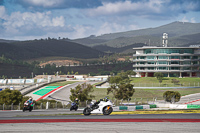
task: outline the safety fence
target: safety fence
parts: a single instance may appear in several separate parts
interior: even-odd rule
[[[169,83],[166,84],[162,83],[134,83],[134,87],[199,87],[200,89],[200,82],[189,82],[187,83],[177,83],[179,84]]]
[[[56,102],[50,103],[52,102],[48,102],[44,103],[36,104],[34,102],[33,107],[34,110],[41,109],[68,109],[71,107],[71,103],[73,102],[67,102],[69,103],[63,102]],[[141,98],[139,99],[135,99],[130,101],[116,100],[112,101],[114,106],[122,106],[126,105],[127,106],[131,106],[145,104],[154,104],[152,103],[156,102],[156,98],[152,99],[151,101],[147,99],[143,99]],[[23,108],[23,104],[20,103],[17,105],[12,104],[8,105],[4,103],[5,104],[0,105],[0,110],[22,110]],[[79,108],[84,108],[92,103],[90,102],[92,101],[85,101],[83,102],[79,102]]]
[[[161,104],[164,105],[161,107],[165,107],[169,108],[165,105],[170,105],[176,107],[174,108],[178,108],[180,107],[185,109],[194,108],[200,108],[200,104],[196,104],[197,101],[200,102],[200,99],[185,98],[176,103],[170,104],[172,103],[166,102],[162,99],[163,100],[157,100],[157,98],[150,98],[152,99],[144,98],[134,98],[129,101],[117,100],[113,100],[112,102],[114,106],[118,106],[123,108],[125,106],[130,108],[139,109],[146,109],[156,107],[152,105],[156,105]],[[70,109],[71,105],[72,102],[68,102],[64,101],[66,102],[49,102],[37,104],[35,103],[33,104],[33,108],[34,110],[47,109]],[[19,103],[18,105],[10,104],[11,105],[5,104],[0,104],[0,110],[22,110],[23,108],[23,104]],[[90,102],[92,101],[85,101],[83,102],[79,102],[79,108],[84,108],[92,103]],[[177,103],[178,105],[178,106],[176,105]],[[131,106],[133,107],[128,107]],[[158,107],[160,106],[155,106]]]

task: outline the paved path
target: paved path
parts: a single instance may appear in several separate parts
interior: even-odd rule
[[[67,86],[64,86],[57,91],[48,95],[48,96],[44,98],[46,99],[51,99],[49,100],[53,99],[61,102],[64,104],[67,104],[70,100],[70,98],[69,98],[71,94],[70,90],[71,88],[73,89],[79,84],[84,84],[82,83],[90,84],[94,84],[98,82],[92,81],[80,81],[82,82],[78,82],[66,85]],[[30,96],[35,100],[39,99],[42,96],[34,94],[39,90],[44,89],[46,86],[43,87],[33,91],[26,95],[26,96]]]
[[[187,96],[182,96],[179,102],[176,103],[181,104],[200,104],[200,93],[194,93],[196,94],[185,95]]]

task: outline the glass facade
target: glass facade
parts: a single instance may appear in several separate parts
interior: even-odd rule
[[[136,73],[140,73],[140,77],[143,73],[143,76],[148,76],[152,75],[156,72],[161,72],[167,76],[171,77],[172,76],[180,76],[178,77],[187,76],[196,76],[200,77],[200,49],[198,52],[197,48],[193,48],[187,47],[189,48],[184,47],[176,48],[169,47],[163,48],[159,48],[154,47],[146,48],[142,47],[144,48],[139,48],[138,52],[136,52],[136,57],[135,64],[140,65],[142,66],[135,66],[133,65],[134,68],[136,68]]]
[[[158,56],[158,59],[168,59],[168,57],[166,56]]]
[[[167,49],[145,49],[144,52],[146,54],[159,54],[163,53],[168,54],[177,53],[181,54],[186,53],[193,54],[194,52],[194,50],[192,49],[187,49],[189,48],[185,49],[169,49],[165,48]]]

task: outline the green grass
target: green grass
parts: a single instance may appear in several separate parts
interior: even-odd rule
[[[158,100],[162,100],[163,98],[163,93],[166,91],[177,91],[183,96],[196,93],[200,93],[200,88],[177,88],[171,89],[167,88],[165,89],[135,89],[135,92],[131,98],[133,100],[141,100],[141,98],[147,100],[152,100],[153,98],[157,98]],[[200,78],[167,78],[165,77],[163,81],[160,85],[160,86],[169,87],[180,87],[180,85],[174,85],[171,81],[172,79],[176,79],[180,81],[180,84],[184,85],[185,86],[189,86],[190,83],[190,86],[194,86],[194,82],[196,87],[200,81]],[[135,87],[140,85],[140,87],[145,86],[145,87],[147,86],[152,87],[152,83],[154,88],[155,87],[159,87],[159,83],[157,79],[154,77],[144,77],[142,78],[131,78],[131,83],[135,83],[134,84]],[[95,100],[99,100],[99,99],[104,97],[107,96],[107,90],[106,88],[94,88],[94,92],[91,93],[94,95],[95,95]],[[113,98],[112,94],[109,94],[108,96],[111,98]]]
[[[160,82],[156,79],[158,78],[152,77],[143,77],[141,78],[131,78],[131,83],[134,83],[134,86],[137,87],[177,87],[186,86],[184,87],[189,86],[200,86],[200,78],[185,78],[169,77],[171,78],[164,77],[162,81],[162,83],[158,83]],[[177,84],[171,83],[172,79],[175,79],[181,81]]]
[[[57,82],[49,84],[47,85],[50,86],[63,86],[69,84],[71,84],[76,82],[78,81],[60,81],[62,82]]]
[[[142,98],[143,100],[146,99],[152,100],[152,99],[157,97],[158,100],[162,100],[163,98],[163,93],[168,90],[177,91],[183,96],[196,93],[200,93],[200,88],[178,88],[174,89],[135,89],[135,93],[133,95],[131,99],[134,100],[134,99],[139,100]],[[163,83],[162,81],[161,85],[167,84],[169,88],[171,84],[172,87],[174,85],[171,83],[171,79],[176,79],[180,81],[180,83],[185,85],[191,83],[196,83],[196,85],[200,82],[200,78],[164,78]],[[145,84],[151,86],[152,86],[152,82],[154,85],[158,84],[158,80],[156,78],[152,77],[144,77],[142,78],[131,78],[131,83],[138,84],[140,83],[140,85]],[[98,100],[105,97],[105,96],[109,96],[112,100],[113,97],[112,94],[107,95],[107,89],[105,88],[95,88],[94,86],[94,90],[91,94],[95,96],[94,100]],[[61,82],[60,82],[49,84],[49,86],[62,86],[76,82],[77,81],[63,81]],[[176,85],[179,86],[181,85]]]
[[[135,92],[131,98],[132,100],[137,99],[135,100],[140,100],[142,97],[143,101],[145,99],[152,100],[153,98],[157,98],[158,100],[162,100],[163,98],[163,93],[166,91],[178,91],[181,95],[182,96],[183,96],[196,93],[200,93],[200,88],[189,88],[185,89],[135,89]],[[94,92],[90,93],[93,95],[95,95],[95,100],[98,100],[105,97],[106,95],[107,97],[107,89],[105,88],[94,88]],[[108,95],[112,100],[113,96],[112,94],[111,94]]]

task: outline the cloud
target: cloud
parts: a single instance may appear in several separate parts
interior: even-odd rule
[[[33,25],[41,27],[48,27],[46,26],[54,27],[58,26],[63,27],[65,22],[64,18],[63,16],[57,17],[51,17],[51,12],[49,11],[47,12],[42,13],[38,12],[34,13],[28,12],[20,13],[22,12],[14,12],[7,18],[3,24],[5,27],[10,26],[14,28],[21,27],[25,25],[31,26]]]
[[[181,21],[182,22],[188,22],[195,23],[195,21],[196,23],[195,18],[191,18],[190,20],[185,17],[187,16],[184,16]]]
[[[88,9],[87,14],[90,16],[103,16],[120,15],[126,15],[124,14],[139,16],[149,16],[151,14],[158,14],[162,12],[162,3],[164,2],[157,0],[151,0],[143,4],[143,1],[141,1],[134,3],[130,1],[121,1],[113,3],[110,3],[104,2],[103,5],[98,7],[94,9]]]
[[[172,0],[146,0],[134,1],[126,0],[124,1],[108,2],[104,1],[101,6],[99,6],[95,8],[87,9],[85,14],[90,17],[96,17],[100,16],[101,17],[120,16],[136,16],[142,18],[162,20],[166,20],[175,16],[177,16],[181,14],[186,13],[190,11],[199,11],[200,7],[200,1],[198,0],[176,0],[176,3]]]
[[[4,18],[6,13],[5,8],[4,6],[0,6],[0,19],[3,19]]]
[[[40,9],[41,11],[41,8],[46,9],[53,9],[74,8],[91,8],[96,7],[100,5],[101,5],[101,0],[12,0],[16,2],[15,3],[19,4],[26,8],[35,8],[36,10]]]
[[[181,21],[188,22],[195,22],[198,16],[193,15],[192,17],[186,13],[192,13],[200,11],[200,0],[0,0],[0,32],[1,30],[0,38],[24,38],[33,38],[58,37],[79,38],[88,36],[92,34],[98,35],[110,33],[123,31],[140,29],[138,25],[142,27],[151,27],[153,22],[155,27],[160,21],[164,20],[168,22],[171,21],[176,21],[180,16],[184,16]]]
[[[2,18],[2,14],[0,14],[0,19],[1,17],[3,21],[1,22],[0,20],[0,23],[2,27],[0,27],[2,32],[0,35],[0,37],[5,37],[20,36],[18,35],[24,36],[28,35],[32,36],[34,35],[41,36],[47,33],[48,32],[54,32],[58,31],[62,32],[62,31],[67,29],[69,27],[65,26],[65,20],[63,16],[58,16],[54,17],[52,16],[50,11],[42,13],[38,12],[35,13],[29,12],[20,13],[22,12],[14,12],[9,16],[10,15],[6,15],[7,16]],[[0,7],[0,10],[3,10],[5,8]],[[5,14],[3,14],[3,17],[4,15],[5,16]]]
[[[96,33],[96,35],[108,34],[109,33],[121,32],[126,31],[139,29],[136,25],[130,24],[132,25],[123,25],[113,22],[115,23],[110,23],[106,22],[102,24],[99,29]]]

